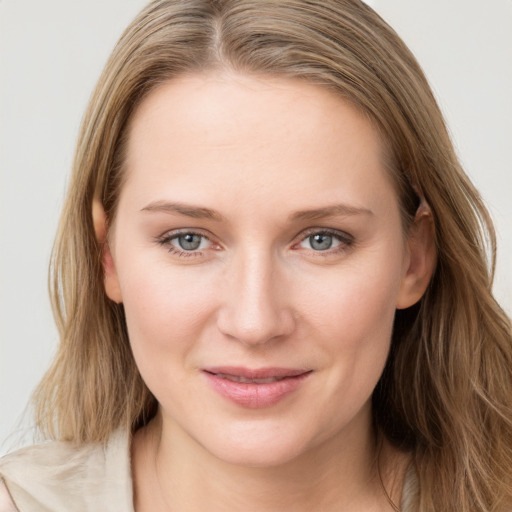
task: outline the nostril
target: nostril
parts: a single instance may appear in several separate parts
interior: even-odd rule
[[[294,330],[295,322],[295,315],[283,309],[279,310],[277,308],[263,313],[261,311],[256,314],[238,308],[231,311],[224,310],[219,316],[218,323],[219,330],[226,336],[236,340],[246,345],[260,345],[268,342],[288,335]]]

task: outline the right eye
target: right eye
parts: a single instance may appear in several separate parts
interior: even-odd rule
[[[175,254],[179,257],[184,257],[197,256],[201,255],[203,251],[211,248],[213,244],[209,238],[203,234],[191,231],[182,231],[178,232],[168,232],[156,240],[161,245],[166,247],[171,254]]]
[[[301,243],[301,247],[312,249],[316,251],[326,251],[330,249],[334,249],[342,243],[339,238],[331,233],[327,232],[320,232],[311,235],[304,239]]]
[[[329,257],[343,252],[349,249],[354,243],[354,238],[346,232],[330,229],[314,228],[307,231],[303,236],[301,241],[294,247],[307,250],[311,253],[320,256]]]
[[[208,248],[210,242],[205,236],[194,233],[183,233],[178,235],[171,238],[168,242],[174,245],[185,251],[195,251]]]

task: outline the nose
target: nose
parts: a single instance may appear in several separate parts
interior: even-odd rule
[[[230,265],[223,288],[223,298],[217,321],[219,330],[226,336],[237,340],[247,346],[257,346],[286,336],[292,333],[295,328],[295,317],[291,304],[291,297],[284,278],[281,274],[277,265],[268,254],[263,255],[254,253],[250,255],[237,257]]]

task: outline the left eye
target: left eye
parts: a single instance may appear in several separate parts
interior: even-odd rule
[[[209,240],[205,236],[194,233],[182,233],[173,237],[169,241],[171,244],[184,251],[195,251],[205,249],[209,246]]]
[[[326,232],[319,232],[310,235],[303,240],[300,244],[301,247],[318,251],[326,251],[340,246],[342,242],[339,236]]]

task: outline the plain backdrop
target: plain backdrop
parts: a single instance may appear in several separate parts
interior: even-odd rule
[[[47,270],[50,251],[65,190],[79,124],[90,94],[110,51],[124,28],[146,2],[142,0],[91,0],[85,1],[53,0],[0,0],[0,455],[22,442],[21,433],[30,441],[31,415],[23,414],[31,392],[48,365],[58,343],[47,294]],[[374,0],[369,2],[401,35],[422,64],[444,111],[458,152],[467,172],[481,191],[496,223],[499,245],[495,293],[508,312],[512,313],[512,89],[512,0]]]

